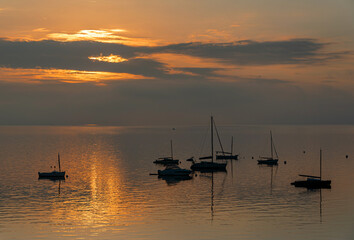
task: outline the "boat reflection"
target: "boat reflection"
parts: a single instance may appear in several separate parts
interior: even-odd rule
[[[183,176],[158,176],[158,179],[161,179],[166,181],[167,185],[171,186],[174,185],[178,184],[179,182],[187,180],[190,180],[194,177],[187,175]]]
[[[64,179],[66,178],[38,178],[39,181],[45,181],[58,182],[58,195],[60,195],[61,187],[61,182],[66,180]]]
[[[274,178],[276,177],[278,169],[278,165],[259,165],[260,169],[261,168],[269,169],[270,167],[270,194],[272,195],[273,190],[273,186]]]
[[[199,175],[200,177],[209,178],[210,178],[210,216],[211,216],[210,220],[213,221],[214,219],[215,211],[214,206],[215,208],[214,200],[215,196],[214,185],[215,185],[214,180],[214,175],[217,174],[221,174],[226,172],[222,172],[216,171],[217,172],[211,171],[209,172],[204,172]],[[228,175],[224,174],[225,177],[222,183],[221,184],[221,190],[218,195],[222,195],[222,191],[223,193],[226,177]]]

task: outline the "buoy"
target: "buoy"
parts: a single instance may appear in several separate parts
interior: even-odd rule
[[[304,155],[306,152],[307,151],[303,151]]]
[[[348,158],[348,155],[346,155],[346,158]]]
[[[252,158],[253,159],[254,159],[253,155]]]
[[[284,164],[287,164],[287,161],[284,161]]]

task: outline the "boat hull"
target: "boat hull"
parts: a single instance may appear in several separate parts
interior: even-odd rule
[[[302,180],[300,181],[296,181],[291,183],[291,185],[293,185],[296,187],[302,187],[310,189],[314,189],[325,188],[330,189],[331,187],[331,180]]]
[[[39,179],[65,179],[65,170],[64,172],[60,172],[55,171],[51,172],[38,172],[38,175]]]
[[[238,155],[217,155],[216,158],[217,159],[232,160],[238,160]]]
[[[195,171],[226,171],[226,168],[227,164],[225,163],[206,162],[205,162],[200,162],[198,163],[194,163],[191,167],[192,170]]]
[[[158,164],[165,165],[177,165],[179,164],[179,160],[156,160],[152,163]]]
[[[278,163],[278,159],[267,159],[263,160],[261,159],[256,161],[258,161],[258,164],[275,165],[279,164]]]
[[[179,170],[171,169],[167,169],[163,170],[158,170],[158,176],[188,176],[190,175],[192,171],[185,169],[177,169]]]

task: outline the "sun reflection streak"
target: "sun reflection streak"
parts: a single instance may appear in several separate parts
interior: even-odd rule
[[[50,220],[62,226],[62,231],[68,233],[74,231],[90,231],[93,235],[99,231],[104,231],[110,226],[114,226],[117,230],[141,222],[147,216],[143,213],[146,211],[147,199],[138,201],[141,204],[136,204],[136,199],[137,195],[131,194],[140,190],[134,186],[127,186],[127,181],[125,173],[121,165],[122,163],[121,156],[116,154],[110,143],[98,141],[90,142],[87,147],[87,154],[82,160],[71,162],[71,169],[75,169],[77,175],[81,176],[80,180],[72,178],[71,181],[78,181],[73,185],[67,184],[63,189],[63,195],[70,194],[70,198],[67,198],[63,201],[58,201],[50,216]],[[82,227],[74,229],[70,226],[61,224],[68,220],[74,225]],[[67,189],[74,186],[72,190]]]

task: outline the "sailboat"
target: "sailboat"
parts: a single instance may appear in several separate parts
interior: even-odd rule
[[[213,131],[215,123],[214,124],[213,116],[211,116],[211,141],[211,156],[202,157],[198,158],[201,160],[207,159],[211,159],[211,161],[203,161],[195,163],[194,161],[192,165],[191,164],[191,169],[195,171],[226,171],[226,167],[227,163],[218,163],[214,162],[214,148]]]
[[[58,152],[58,163],[59,171],[53,170],[55,171],[49,172],[38,172],[39,178],[54,179],[65,179],[65,171],[62,172],[61,170],[60,159],[60,155]]]
[[[163,157],[156,159],[153,163],[157,164],[168,165],[177,165],[179,164],[179,160],[175,159],[173,159],[173,147],[172,140],[170,141],[171,149],[171,156],[169,157]]]
[[[278,155],[276,150],[275,147],[272,136],[272,132],[270,130],[270,138],[271,142],[270,146],[271,152],[271,156],[269,157],[261,157],[259,158],[261,159],[257,160],[259,165],[260,164],[275,165],[279,164],[278,163]],[[273,153],[273,148],[276,155],[276,158],[274,158]]]
[[[320,176],[302,175],[300,174],[299,176],[308,178],[306,180],[302,180],[293,182],[290,184],[293,185],[296,187],[305,187],[311,189],[331,188],[331,180],[322,180],[322,151],[320,148]]]
[[[216,151],[216,159],[225,159],[234,160],[238,160],[238,155],[233,155],[233,136],[231,139],[231,152],[220,151]]]

